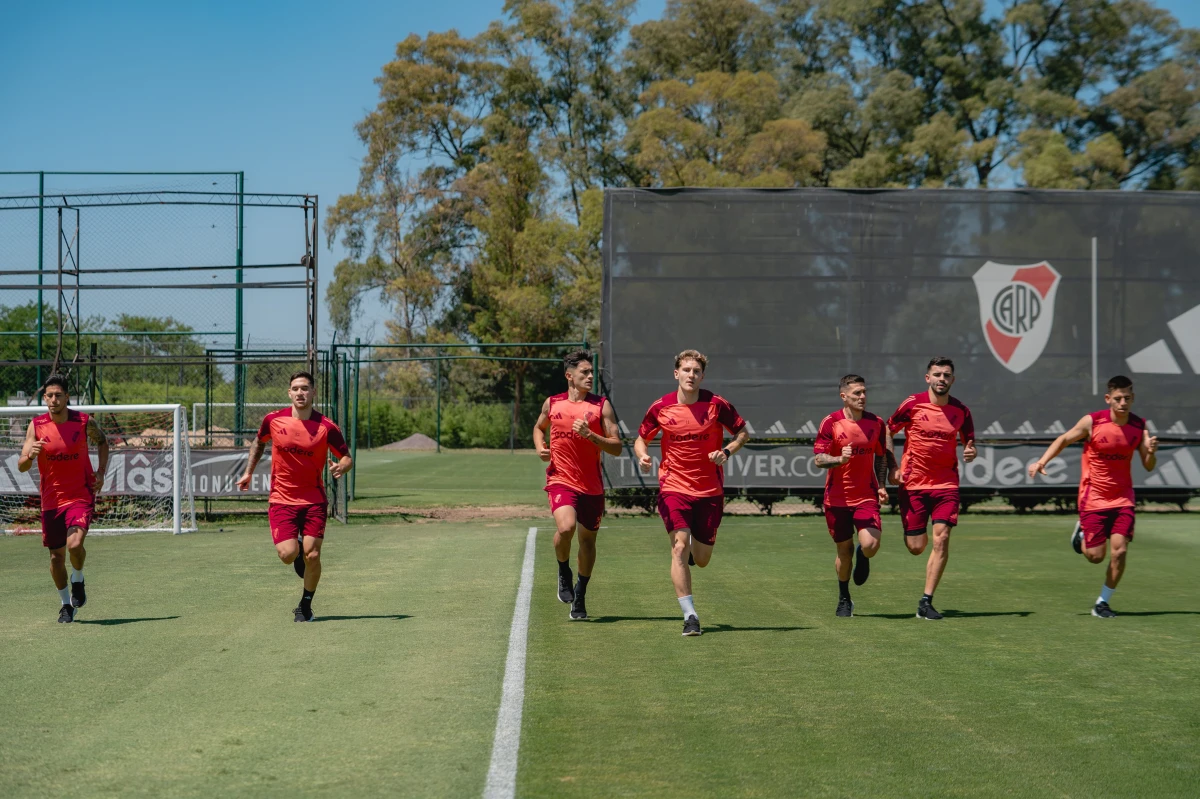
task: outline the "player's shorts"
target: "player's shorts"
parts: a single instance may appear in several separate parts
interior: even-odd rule
[[[905,535],[923,535],[931,518],[934,524],[943,524],[952,527],[957,525],[960,502],[958,488],[940,489],[919,489],[909,490],[901,487],[899,493],[899,503]]]
[[[89,527],[93,510],[93,504],[86,502],[74,502],[51,510],[45,510],[41,512],[43,546],[50,549],[59,549],[66,546],[69,528],[76,527],[82,529],[86,535]]]
[[[577,523],[587,529],[593,531],[598,530],[605,508],[605,499],[603,494],[597,495],[586,494],[559,484],[551,484],[546,488],[552,513],[563,507],[569,506],[575,508]]]
[[[282,504],[270,503],[269,508],[269,523],[273,540],[276,544],[306,536],[323,539],[327,520],[327,505],[323,503],[317,504]]]
[[[1083,534],[1085,549],[1103,546],[1113,534],[1123,535],[1128,541],[1134,538],[1135,516],[1134,508],[1129,506],[1099,510],[1079,512],[1080,523]]]
[[[878,502],[870,502],[854,507],[825,506],[824,511],[829,533],[835,542],[843,542],[849,540],[853,537],[856,530],[869,529],[881,530],[881,516]]]
[[[715,540],[723,515],[724,496],[694,497],[678,493],[659,492],[657,507],[668,533],[681,529],[689,529],[694,540],[710,546],[715,545]]]

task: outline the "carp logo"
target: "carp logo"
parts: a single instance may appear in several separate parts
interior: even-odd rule
[[[989,348],[999,362],[1013,373],[1023,372],[1036,362],[1044,350],[1052,331],[1056,293],[1062,276],[1047,262],[1021,266],[1003,265],[988,261],[973,276],[979,300],[981,322]]]

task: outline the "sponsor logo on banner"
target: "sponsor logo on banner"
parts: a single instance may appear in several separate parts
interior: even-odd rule
[[[981,323],[989,348],[999,362],[1014,373],[1023,372],[1035,363],[1044,350],[1052,331],[1056,293],[1062,276],[1047,262],[1021,266],[1003,265],[988,261],[973,276],[979,300]]]

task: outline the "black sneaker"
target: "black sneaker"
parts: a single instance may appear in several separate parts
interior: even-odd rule
[[[848,597],[840,597],[835,615],[839,617],[853,617],[853,601]]]
[[[700,636],[702,633],[699,621],[695,615],[690,615],[683,624],[682,636]]]
[[[87,600],[84,581],[70,583],[71,590],[72,606],[76,609],[80,609],[85,605]]]
[[[931,601],[922,597],[919,601],[916,617],[929,620],[940,620],[944,618],[932,605]]]
[[[70,604],[62,604],[58,618],[58,623],[72,623],[75,612],[75,610]]]
[[[856,586],[861,586],[868,580],[870,572],[870,559],[864,556],[861,546],[857,546],[855,553],[855,563],[853,571],[853,581]]]
[[[295,571],[298,576],[303,579],[305,575],[305,560],[303,550],[301,546],[301,551],[294,560],[292,564]]]
[[[1118,616],[1105,601],[1098,601],[1094,606],[1090,615],[1101,618],[1112,618]],[[60,615],[60,621],[62,620]]]
[[[1077,521],[1070,539],[1071,545],[1076,554],[1083,554],[1083,534],[1080,521]]]
[[[294,622],[310,622],[315,618],[310,608],[306,608],[302,606],[297,606],[294,610]]]
[[[574,599],[571,605],[569,616],[570,620],[586,620],[588,617],[585,604],[585,596],[584,592],[577,589],[575,592]]]
[[[558,580],[557,595],[560,602],[565,603],[572,603],[575,598],[575,594],[572,584],[572,574],[569,568],[564,571],[560,569]]]

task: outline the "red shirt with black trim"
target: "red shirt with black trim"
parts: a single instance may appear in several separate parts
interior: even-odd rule
[[[680,403],[677,391],[661,397],[650,406],[639,428],[639,436],[649,443],[661,431],[663,435],[659,473],[660,490],[695,497],[723,496],[724,470],[709,460],[710,454],[724,448],[723,430],[735,435],[745,427],[745,421],[727,400],[706,390],[700,390],[698,400],[691,404]]]
[[[1142,441],[1146,427],[1146,421],[1130,412],[1126,424],[1117,424],[1112,418],[1111,411],[1107,409],[1091,413],[1092,431],[1084,445],[1081,478],[1078,497],[1079,511],[1092,511],[1135,506],[1135,494],[1132,479],[1132,460]]]
[[[960,439],[964,445],[974,439],[973,420],[969,409],[957,399],[950,397],[946,405],[938,405],[930,401],[927,391],[907,397],[888,420],[888,430],[894,434],[901,430],[906,431],[900,468],[900,484],[907,489],[934,489],[957,488],[959,484],[957,445]]]
[[[604,489],[601,472],[601,449],[575,431],[573,426],[576,419],[584,420],[592,432],[602,437],[605,435],[602,419],[602,413],[606,398],[589,393],[580,401],[571,402],[568,392],[550,396],[548,400],[550,462],[546,470],[546,485],[558,484],[583,494],[604,495]]]
[[[349,453],[348,447],[340,429],[328,418],[314,410],[309,419],[303,420],[292,416],[292,408],[288,407],[266,414],[258,432],[258,441],[272,443],[271,486],[268,503],[291,505],[325,504],[327,500],[323,477],[323,472],[330,450],[340,459]]]
[[[859,420],[855,420],[842,409],[830,414],[822,420],[814,446],[814,454],[825,454],[840,457],[844,446],[852,446],[850,461],[844,465],[828,469],[823,505],[827,507],[854,507],[878,501],[878,480],[875,470],[875,457],[885,455],[884,419],[865,410]]]
[[[35,438],[44,445],[36,460],[39,474],[39,488],[41,508],[44,512],[75,503],[93,504],[94,500],[93,488],[94,474],[88,451],[87,425],[90,418],[89,414],[68,409],[66,422],[56,423],[48,412],[32,419]]]

